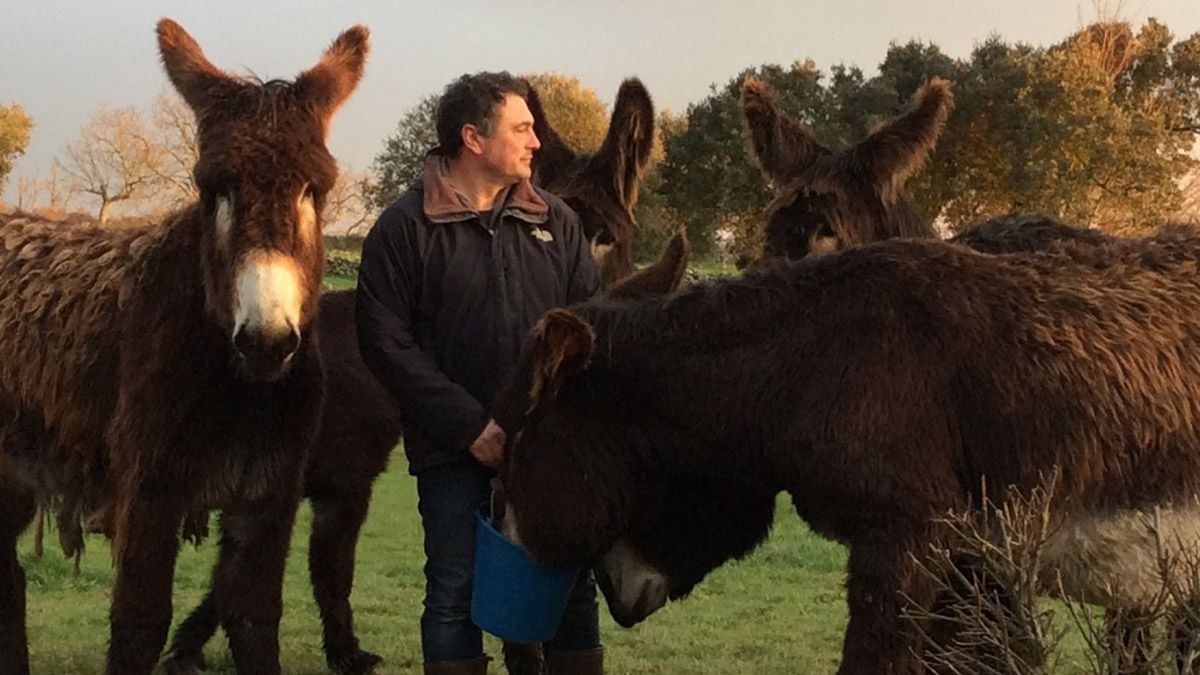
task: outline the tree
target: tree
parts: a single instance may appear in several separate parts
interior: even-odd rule
[[[658,113],[655,125],[655,137],[649,164],[639,188],[639,196],[635,210],[635,217],[638,227],[635,252],[638,263],[648,263],[655,261],[672,236],[685,225],[676,212],[668,206],[662,192],[662,177],[660,166],[666,157],[666,144],[687,130],[687,119],[685,115],[675,113],[669,109],[662,109]]]
[[[33,126],[33,121],[20,104],[14,103],[8,106],[0,106],[0,190],[2,190],[16,159],[24,153],[30,143]]]
[[[925,196],[954,230],[981,219],[1016,210],[1051,214],[1073,223],[1098,227],[1114,234],[1137,234],[1161,223],[1182,206],[1181,178],[1197,163],[1189,154],[1194,138],[1192,123],[1200,109],[1200,92],[1186,85],[1194,82],[1199,70],[1188,59],[1189,50],[1200,41],[1195,37],[1174,46],[1167,28],[1151,18],[1135,35],[1129,23],[1108,20],[1088,26],[1046,50],[1006,45],[996,38],[977,48],[956,87],[959,108],[951,119],[938,154],[925,178],[936,187]]]
[[[578,78],[551,72],[526,76],[527,80],[535,87],[545,109],[549,123],[560,137],[577,152],[588,153],[596,151],[602,143],[608,130],[609,116],[606,105],[601,102],[595,90],[582,84]]]
[[[178,94],[171,92],[161,93],[156,99],[152,112],[156,143],[161,147],[163,162],[156,168],[158,185],[173,208],[197,200],[199,193],[195,181],[193,170],[199,156],[198,129],[194,113]]]
[[[421,167],[424,156],[437,142],[435,119],[440,94],[430,94],[402,115],[394,134],[386,139],[384,148],[375,158],[371,167],[376,177],[375,187],[370,194],[370,201],[379,209],[386,208],[421,176]]]
[[[669,140],[657,191],[675,219],[688,224],[696,255],[709,253],[718,230],[732,232],[736,253],[748,257],[756,253],[765,209],[774,193],[759,174],[747,146],[739,98],[741,81],[749,72],[766,81],[778,94],[784,112],[808,125],[819,142],[833,148],[863,138],[876,124],[905,110],[918,86],[936,75],[954,82],[956,108],[924,170],[907,183],[909,192],[929,218],[939,218],[952,229],[1015,210],[1050,214],[1079,225],[1098,227],[1115,234],[1135,234],[1169,218],[1184,206],[1180,182],[1197,163],[1190,151],[1200,126],[1200,33],[1176,42],[1165,26],[1151,18],[1136,33],[1128,23],[1111,20],[1095,22],[1047,49],[1007,43],[995,35],[978,45],[967,60],[953,60],[931,44],[912,42],[891,45],[877,75],[867,79],[857,68],[834,66],[827,76],[807,61],[748,69],[687,110],[687,130]]]
[[[322,213],[322,223],[325,228],[334,228],[344,234],[351,234],[372,222],[378,211],[372,199],[376,189],[374,180],[370,172],[350,170],[340,166],[338,175],[333,187],[325,196],[325,201]]]
[[[91,195],[99,201],[97,219],[102,223],[108,223],[114,204],[151,197],[166,162],[166,154],[156,142],[135,108],[111,108],[102,104],[77,139],[67,144],[67,160],[63,167],[80,192]]]

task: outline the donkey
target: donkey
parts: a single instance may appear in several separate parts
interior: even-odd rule
[[[763,256],[788,256],[794,258],[895,237],[936,238],[935,229],[917,211],[903,189],[907,180],[918,172],[933,149],[954,104],[950,83],[935,77],[918,91],[912,111],[887,123],[854,146],[836,152],[818,143],[802,124],[780,112],[775,94],[760,80],[749,78],[743,83],[743,107],[753,149],[765,176],[778,187],[778,196],[767,209]]]
[[[4,506],[0,511],[0,662],[10,674],[29,672],[24,616],[24,575],[16,559],[15,538],[29,523],[35,489],[85,501],[110,500],[115,577],[106,670],[110,675],[149,675],[159,657],[171,620],[171,583],[181,521],[188,512],[221,508],[221,560],[214,576],[215,611],[229,637],[238,673],[280,673],[278,633],[283,569],[308,449],[315,438],[325,390],[315,323],[324,258],[319,213],[336,176],[336,163],[325,146],[331,118],[360,81],[368,49],[368,31],[359,25],[339,35],[318,63],[293,81],[249,81],[232,76],[211,65],[194,39],[177,23],[165,18],[157,26],[158,45],[168,77],[197,116],[200,154],[195,170],[200,199],[155,226],[117,231],[16,220],[0,226],[0,461]],[[20,442],[29,431],[51,435],[53,444]]]
[[[937,535],[937,515],[979,503],[981,482],[1032,490],[1054,466],[1063,470],[1055,501],[1065,537],[1048,567],[1087,568],[1089,555],[1122,565],[1127,549],[1084,541],[1097,525],[1158,504],[1184,512],[1200,489],[1200,425],[1200,361],[1186,345],[1200,338],[1200,319],[1176,308],[1200,302],[1200,235],[1192,232],[1082,251],[1076,258],[1057,254],[993,256],[937,241],[890,241],[850,249],[691,289],[671,299],[620,303],[599,302],[549,313],[530,334],[518,371],[493,408],[509,436],[506,527],[541,563],[574,566],[621,553],[620,541],[642,526],[646,498],[667,474],[788,491],[799,514],[815,532],[849,545],[848,596],[850,615],[840,673],[910,673],[918,667],[920,646],[899,615],[899,593],[928,606],[933,593],[910,560]],[[707,521],[685,512],[669,529],[707,529]],[[1181,534],[1179,546],[1194,546],[1199,540],[1180,518]]]
[[[310,577],[322,620],[326,661],[334,671],[349,674],[368,673],[382,658],[361,648],[353,630],[353,615],[349,600],[353,582],[356,543],[370,504],[373,480],[385,469],[392,450],[399,442],[402,429],[398,408],[388,392],[376,380],[359,357],[354,316],[354,291],[324,293],[318,320],[321,356],[326,369],[327,397],[317,441],[312,451],[304,483],[304,496],[310,500],[314,514],[309,553]],[[530,106],[542,147],[534,158],[535,183],[563,198],[577,213],[600,261],[628,260],[628,266],[604,263],[615,277],[603,279],[607,297],[635,297],[669,293],[680,284],[688,255],[688,242],[681,233],[672,240],[658,262],[635,273],[631,262],[636,226],[633,215],[640,180],[648,162],[653,138],[653,103],[641,82],[632,78],[621,85],[605,142],[595,155],[576,155],[557,136],[534,90],[530,88]],[[180,626],[173,639],[167,666],[171,673],[194,673],[204,667],[202,648],[218,627],[215,601],[211,592]],[[506,645],[506,654],[515,662],[517,649]]]
[[[530,89],[529,104],[542,146],[535,156],[534,181],[562,199],[578,213],[600,269],[602,283],[607,286],[634,273],[634,241],[636,237],[636,222],[634,215],[642,175],[649,162],[654,140],[654,111],[651,99],[640,80],[631,78],[624,81],[619,89],[608,134],[599,151],[591,155],[574,153],[549,124],[536,124],[546,116],[537,91]],[[621,130],[619,134],[612,133],[613,128]]]

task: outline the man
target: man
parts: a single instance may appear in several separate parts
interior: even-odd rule
[[[425,674],[484,675],[487,666],[480,631],[470,619],[475,513],[488,499],[493,468],[503,459],[505,434],[484,409],[515,366],[524,336],[546,310],[590,298],[600,283],[578,218],[561,200],[531,185],[531,161],[539,143],[526,101],[528,85],[504,72],[465,75],[445,88],[437,113],[438,146],[426,156],[421,179],[382,214],[364,241],[356,305],[360,350],[369,368],[399,402],[405,426],[405,451],[417,484],[424,535],[426,592],[421,628]],[[545,646],[548,673],[597,674],[603,672],[594,582],[582,574],[558,634]]]

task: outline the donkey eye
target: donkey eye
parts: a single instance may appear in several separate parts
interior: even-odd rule
[[[314,187],[311,183],[306,185],[302,194],[302,198],[315,201],[317,195]]]

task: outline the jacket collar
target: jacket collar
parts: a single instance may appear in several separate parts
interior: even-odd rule
[[[423,210],[427,219],[433,223],[450,223],[466,221],[478,217],[479,213],[455,187],[448,174],[448,166],[444,156],[436,148],[426,155],[423,164]],[[526,222],[538,224],[545,223],[549,217],[549,207],[527,178],[506,190],[500,198],[503,205],[502,216],[511,215]]]

